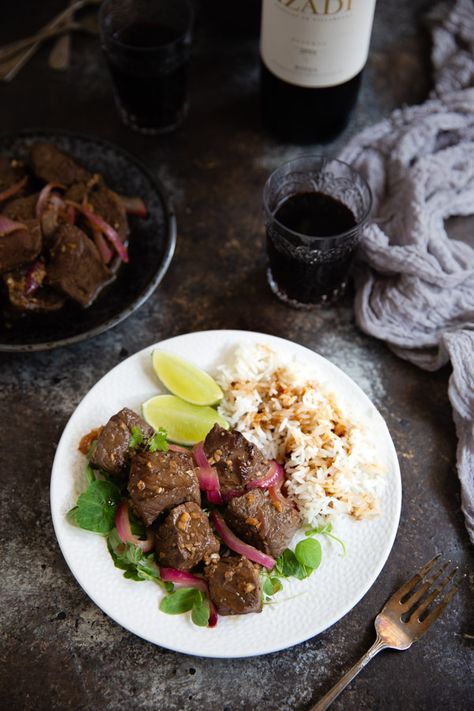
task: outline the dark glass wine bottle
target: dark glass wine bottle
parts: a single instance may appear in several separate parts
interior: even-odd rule
[[[322,142],[332,139],[345,128],[357,98],[362,72],[367,59],[376,0],[263,0],[261,31],[261,94],[263,123],[266,128],[283,140],[299,143]]]

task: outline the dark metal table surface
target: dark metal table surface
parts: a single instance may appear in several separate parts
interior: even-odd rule
[[[385,345],[366,336],[355,327],[350,293],[338,307],[310,312],[290,310],[276,300],[266,284],[261,204],[262,187],[269,172],[287,158],[321,147],[300,148],[275,142],[261,129],[258,106],[258,57],[256,36],[235,30],[233,16],[247,5],[231,3],[228,21],[218,26],[207,9],[198,18],[192,66],[191,111],[180,131],[162,138],[142,138],[122,126],[115,110],[105,64],[96,37],[73,37],[72,67],[64,73],[48,70],[45,47],[11,84],[0,85],[0,131],[31,127],[66,128],[110,139],[137,155],[166,184],[174,199],[178,221],[178,247],[169,272],[153,297],[134,315],[113,330],[82,344],[46,353],[0,355],[1,547],[1,591],[0,709],[20,709],[145,709],[235,711],[305,711],[324,693],[373,641],[373,618],[391,592],[437,551],[459,562],[468,575],[452,606],[423,640],[404,653],[385,652],[368,667],[334,704],[334,709],[462,710],[472,708],[473,679],[472,552],[464,526],[455,463],[456,441],[447,392],[449,368],[428,374],[395,357]],[[65,565],[54,536],[49,509],[49,478],[56,445],[71,413],[93,384],[126,356],[158,340],[186,332],[217,328],[258,330],[288,338],[322,354],[344,369],[362,388],[385,416],[399,455],[403,480],[403,506],[398,534],[390,556],[378,580],[355,608],[328,631],[294,648],[256,659],[216,660],[189,657],[156,647],[126,632],[106,616],[83,593]],[[357,109],[347,132],[323,151],[335,152],[351,133],[383,117],[400,104],[421,101],[430,89],[429,44],[420,20],[429,3],[421,0],[384,0],[378,3],[370,57]],[[46,21],[62,4],[58,2],[18,0],[2,5],[0,44],[31,32]],[[456,228],[462,239],[468,228],[461,221]]]

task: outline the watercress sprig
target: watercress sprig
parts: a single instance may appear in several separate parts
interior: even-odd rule
[[[193,623],[199,626],[207,627],[210,615],[210,607],[206,596],[198,589],[191,587],[181,587],[176,590],[162,599],[159,607],[161,611],[171,615],[180,614],[191,611],[191,616]]]
[[[121,495],[120,487],[108,480],[98,479],[89,464],[86,469],[86,476],[88,483],[87,490],[79,495],[76,505],[68,513],[68,518],[70,522],[79,527],[105,536],[113,529],[117,507],[120,501]]]
[[[307,530],[304,539],[298,542],[294,551],[287,549],[278,557],[274,569],[268,573],[264,573],[263,590],[265,602],[282,589],[281,579],[287,579],[292,577],[302,580],[310,576],[320,565],[322,558],[322,548],[320,542],[313,536],[322,535],[330,537],[341,545],[345,554],[346,550],[343,542],[332,534],[332,524],[330,523]]]

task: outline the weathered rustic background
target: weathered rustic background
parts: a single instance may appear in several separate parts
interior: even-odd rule
[[[0,355],[1,546],[1,584],[0,709],[29,709],[213,711],[306,711],[373,642],[373,618],[391,592],[425,561],[438,552],[459,562],[468,576],[453,606],[422,641],[404,654],[384,652],[333,705],[335,710],[441,711],[470,709],[474,693],[472,552],[463,523],[455,465],[456,440],[446,390],[450,370],[427,374],[400,360],[383,345],[358,331],[354,323],[350,293],[339,307],[307,313],[290,310],[276,300],[266,285],[261,195],[267,174],[284,160],[309,151],[337,152],[351,133],[387,115],[396,105],[422,101],[430,88],[429,42],[422,25],[423,12],[432,4],[423,0],[382,0],[378,3],[370,56],[357,109],[347,132],[334,145],[303,148],[276,143],[261,129],[258,105],[258,32],[236,27],[235,14],[247,11],[256,0],[230,4],[226,13],[213,17],[211,2],[204,2],[197,23],[192,66],[191,110],[186,123],[176,134],[157,139],[137,136],[122,126],[114,108],[106,66],[96,37],[74,36],[72,67],[65,73],[49,71],[45,47],[10,85],[0,85],[0,131],[24,128],[65,128],[108,138],[138,155],[173,194],[178,220],[178,245],[172,266],[157,292],[140,311],[114,330],[87,343],[43,354]],[[90,386],[124,357],[160,339],[197,329],[234,328],[264,331],[299,342],[332,360],[355,380],[380,409],[394,438],[402,469],[404,498],[400,527],[392,553],[376,584],[351,613],[323,634],[291,650],[255,659],[220,661],[188,657],[156,647],[129,634],[104,615],[83,593],[64,563],[54,537],[49,510],[49,477],[56,444],[69,417]],[[62,7],[56,0],[16,0],[1,7],[0,44],[34,31]],[[457,221],[455,235],[462,240],[472,234],[466,221]]]

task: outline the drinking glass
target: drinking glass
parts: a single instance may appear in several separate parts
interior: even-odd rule
[[[363,226],[368,219],[372,202],[371,191],[365,179],[350,165],[336,159],[319,156],[304,156],[282,165],[270,175],[266,183],[263,196],[269,264],[267,275],[270,286],[275,294],[286,303],[294,307],[305,308],[332,303],[341,297],[346,287],[350,268]]]
[[[105,0],[101,6],[99,17],[102,41],[113,83],[117,107],[124,123],[138,132],[153,135],[173,130],[184,120],[188,107],[187,90],[193,19],[192,5],[187,0]]]

